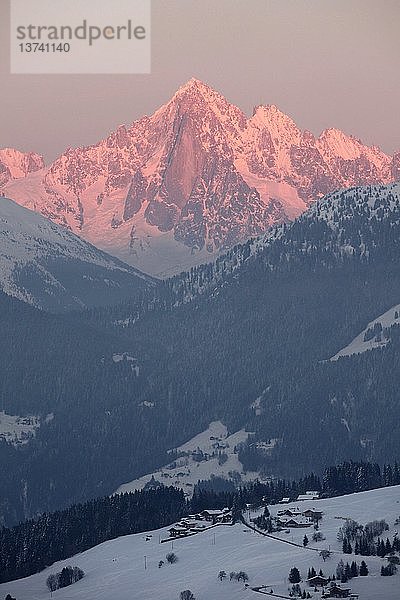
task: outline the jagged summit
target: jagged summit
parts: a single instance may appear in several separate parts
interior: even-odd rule
[[[150,116],[145,116],[128,126],[122,125],[100,142],[84,148],[69,148],[46,168],[39,155],[12,156],[8,150],[0,154],[0,188],[18,202],[67,227],[98,246],[149,273],[164,276],[205,261],[247,238],[264,232],[270,225],[294,219],[316,199],[336,189],[361,184],[383,184],[400,177],[400,153],[391,158],[376,147],[370,147],[335,128],[326,129],[317,137],[309,131],[302,131],[291,118],[273,104],[256,106],[250,118],[211,87],[196,78],[192,78],[181,86],[167,103]]]
[[[25,177],[29,174],[44,168],[44,160],[42,156],[33,152],[24,152],[11,148],[4,148],[0,150],[0,188],[7,184],[10,181],[20,178]]]
[[[289,119],[292,120],[289,116],[284,113],[274,104],[260,104],[255,106],[254,106],[252,114],[253,117],[258,114],[261,115],[265,115],[269,118]]]
[[[193,77],[179,87],[176,93],[176,94],[180,92],[187,91],[194,91],[196,90],[201,92],[202,91],[214,91],[211,87],[202,81],[197,78]]]
[[[211,87],[198,79],[192,78],[177,89],[170,100],[168,101],[166,105],[176,102],[182,101],[184,99],[190,99],[195,102],[200,100],[211,103],[217,100],[227,102],[227,100],[219,93]]]

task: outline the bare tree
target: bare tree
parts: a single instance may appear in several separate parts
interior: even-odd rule
[[[181,592],[180,593],[180,600],[195,600],[195,596],[193,594],[190,590],[185,590]]]
[[[166,555],[166,559],[169,564],[172,564],[177,562],[178,558],[175,553],[171,552]]]
[[[226,571],[222,570],[218,573],[218,577],[220,581],[221,581],[227,577]]]
[[[50,592],[53,592],[57,590],[58,588],[58,582],[59,584],[58,576],[55,574],[53,573],[49,575],[46,581],[46,584]]]

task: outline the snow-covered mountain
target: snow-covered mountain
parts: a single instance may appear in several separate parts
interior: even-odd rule
[[[188,302],[197,296],[209,292],[214,296],[220,293],[221,288],[225,286],[246,270],[252,269],[261,263],[268,265],[268,269],[275,271],[287,268],[289,264],[298,264],[307,258],[328,267],[338,261],[353,258],[366,261],[386,254],[388,259],[396,262],[400,251],[398,231],[400,224],[400,183],[391,183],[384,185],[358,186],[335,191],[314,202],[309,208],[291,223],[283,223],[273,227],[263,234],[235,247],[219,257],[211,264],[198,266],[189,273],[183,273],[169,280],[169,285],[180,302]]]
[[[106,304],[133,297],[137,292],[155,284],[151,278],[101,251],[77,236],[67,229],[56,224],[36,213],[20,206],[11,200],[3,197],[0,200],[0,288],[6,293],[38,307],[53,310],[61,310]]]
[[[358,186],[332,192],[316,202],[289,227],[281,226],[254,241],[251,252],[256,253],[270,247],[278,238],[283,247],[291,247],[290,252],[294,254],[298,253],[318,254],[321,262],[324,254],[329,253],[337,258],[350,257],[354,256],[368,260],[382,253],[387,248],[395,260],[398,256],[399,246],[397,231],[400,224],[400,183],[391,183],[386,185],[376,185]]]
[[[10,181],[25,177],[31,173],[38,171],[44,167],[44,160],[42,156],[32,152],[24,153],[14,149],[8,148],[0,149],[0,187],[2,187]]]
[[[400,153],[391,158],[376,147],[365,146],[361,141],[336,129],[327,129],[317,138],[308,131],[301,131],[293,120],[273,105],[256,107],[251,118],[211,88],[196,79],[191,79],[175,93],[171,100],[149,117],[145,116],[128,127],[123,125],[97,144],[84,148],[68,149],[49,166],[38,170],[21,179],[5,182],[3,188],[9,197],[72,230],[99,247],[148,272],[163,276],[209,260],[213,256],[252,236],[261,234],[272,224],[291,220],[303,212],[313,200],[336,189],[361,184],[390,182],[400,175]]]

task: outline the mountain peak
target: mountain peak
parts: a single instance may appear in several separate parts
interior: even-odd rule
[[[193,91],[193,90],[201,92],[202,91],[211,91],[209,90],[215,91],[206,84],[200,80],[194,77],[188,80],[188,81],[178,88],[176,94],[181,93],[179,92]]]
[[[251,119],[252,122],[261,125],[267,125],[272,123],[277,124],[285,125],[293,128],[298,129],[295,123],[292,118],[285,113],[280,110],[276,105],[272,104],[262,105],[262,104],[254,107],[253,112]]]
[[[280,110],[275,104],[260,104],[253,107],[253,116],[257,114],[274,114],[274,115],[287,117],[287,115]]]
[[[342,131],[336,128],[326,128],[320,135],[318,139],[322,145],[336,156],[338,156],[345,160],[354,160],[360,157],[362,142],[354,137],[346,134]]]
[[[217,105],[221,105],[222,102],[225,106],[229,104],[225,97],[208,85],[196,78],[191,78],[177,90],[171,100],[173,102],[184,100],[189,100],[192,102],[198,102],[205,103],[213,109]]]
[[[23,152],[9,147],[0,149],[0,187],[15,179],[23,178],[30,173],[40,170],[45,166],[43,156],[40,155],[33,152]]]
[[[386,183],[400,177],[400,156],[393,158],[368,147],[336,128],[326,129],[317,139],[309,132],[301,131],[294,121],[274,104],[256,105],[252,118],[247,118],[243,111],[201,80],[193,77],[181,86],[172,97],[152,115],[135,121],[128,129],[122,125],[96,145],[64,152],[44,173],[30,173],[40,167],[30,162],[29,177],[10,173],[0,154],[0,185],[6,193],[23,205],[38,211],[104,249],[113,252],[128,262],[156,275],[163,275],[207,260],[217,253],[267,229],[270,224],[294,218],[314,200],[335,189],[360,184]]]

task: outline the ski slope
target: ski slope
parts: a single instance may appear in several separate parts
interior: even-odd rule
[[[363,524],[375,519],[386,519],[391,528],[387,535],[392,538],[396,527],[393,522],[400,516],[400,486],[381,489],[329,499],[295,503],[289,507],[315,508],[324,512],[319,528],[327,540],[313,545],[317,550],[289,545],[287,541],[301,542],[306,531],[312,534],[312,529],[291,530],[290,534],[279,533],[283,541],[268,538],[253,532],[240,523],[234,526],[221,525],[187,538],[174,541],[173,550],[178,557],[177,563],[159,568],[158,564],[172,548],[172,542],[160,543],[167,535],[167,528],[145,534],[130,535],[106,542],[81,554],[56,564],[42,572],[28,578],[0,585],[0,598],[4,598],[8,592],[19,600],[46,600],[50,597],[45,584],[47,576],[67,565],[80,566],[87,573],[82,580],[67,588],[57,590],[52,597],[58,600],[179,600],[179,592],[189,588],[198,600],[262,600],[263,596],[250,588],[263,585],[272,586],[274,593],[288,596],[288,572],[295,565],[303,577],[307,576],[308,568],[312,566],[318,571],[321,567],[327,576],[334,573],[339,559],[361,561],[361,557],[343,555],[336,535],[343,518],[352,518]],[[377,557],[366,557],[369,573],[369,577],[353,579],[343,587],[351,587],[353,593],[360,593],[360,600],[399,600],[400,575],[380,577],[380,567],[387,562]],[[244,570],[249,576],[249,588],[245,588],[242,583],[217,580],[219,570],[232,571]],[[335,553],[324,563],[318,555],[320,548],[330,548]],[[320,594],[307,587],[315,600],[320,600]],[[271,508],[273,514],[283,507],[278,505]]]

